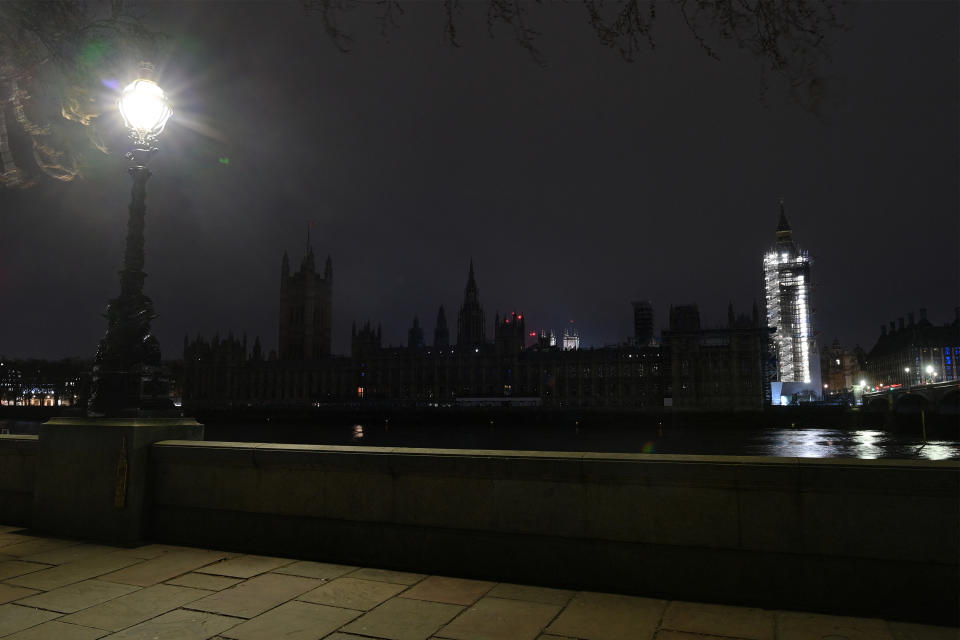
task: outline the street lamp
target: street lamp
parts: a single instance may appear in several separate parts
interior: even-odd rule
[[[934,374],[934,369],[932,365],[927,365],[926,370],[927,375],[926,384],[930,383],[931,376],[932,378]]]
[[[911,386],[909,375],[910,371],[910,367],[906,367],[904,368],[905,376],[904,375],[905,382],[905,386],[909,387],[910,386]]]
[[[106,334],[99,344],[93,370],[91,396],[87,407],[91,414],[114,415],[138,411],[149,400],[163,400],[165,388],[159,377],[160,351],[158,342],[151,332],[150,323],[155,316],[152,301],[143,293],[144,271],[145,184],[151,174],[145,163],[157,150],[154,145],[172,113],[172,107],[165,93],[151,78],[152,65],[142,64],[139,77],[122,90],[118,105],[133,144],[126,156],[130,162],[128,171],[133,180],[125,250],[119,296],[111,300],[105,313],[108,323]]]

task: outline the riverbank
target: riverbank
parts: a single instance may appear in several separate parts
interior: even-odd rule
[[[431,407],[405,408],[356,405],[329,407],[240,407],[197,411],[193,414],[200,422],[213,427],[237,424],[336,426],[349,425],[388,425],[409,427],[480,426],[563,428],[622,428],[658,430],[662,427],[715,429],[729,427],[740,429],[798,428],[820,428],[856,431],[867,429],[896,433],[915,434],[921,438],[960,440],[960,421],[956,415],[880,412],[854,407],[803,405],[795,406],[773,406],[760,411],[728,411],[628,410],[577,408],[487,408]],[[71,410],[54,407],[0,407],[0,420],[42,421],[65,414]]]

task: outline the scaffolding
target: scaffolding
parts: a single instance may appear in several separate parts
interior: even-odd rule
[[[807,252],[799,250],[792,241],[780,242],[764,256],[765,303],[767,324],[775,329],[771,336],[771,350],[777,357],[777,379],[782,382],[811,382],[811,348],[812,330],[809,294],[810,278],[810,261]]]

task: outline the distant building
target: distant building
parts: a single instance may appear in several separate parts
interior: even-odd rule
[[[579,332],[574,325],[573,321],[571,320],[569,325],[564,330],[562,336],[562,347],[564,351],[576,350],[580,348],[580,337]]]
[[[960,306],[955,311],[955,317],[952,323],[935,326],[927,318],[926,309],[920,309],[918,322],[912,311],[908,314],[906,324],[901,316],[896,324],[893,320],[888,325],[882,325],[879,338],[866,357],[867,386],[902,385],[907,387],[934,382],[957,380],[960,376],[956,359],[960,353]]]
[[[418,317],[414,316],[412,325],[408,332],[408,348],[414,350],[424,348],[425,344],[424,339],[424,333],[419,323]]]
[[[540,347],[555,347],[557,344],[557,337],[554,331],[545,329],[541,329],[537,335],[537,341]]]
[[[68,359],[57,361],[29,360],[10,360],[0,357],[0,406],[65,407],[77,404],[81,393],[81,380],[83,367],[89,368],[89,363],[76,359]]]
[[[288,254],[284,252],[281,269],[279,332],[279,356],[281,360],[316,360],[331,356],[332,334],[332,286],[333,274],[331,257],[327,257],[323,276],[316,272],[314,253],[308,237],[306,253],[297,272],[291,275]]]
[[[857,345],[852,349],[841,346],[840,341],[835,338],[831,345],[822,347],[820,358],[820,365],[821,375],[824,391],[824,398],[844,396],[858,384],[862,378],[862,366],[866,358],[865,352]]]
[[[258,339],[248,354],[246,339],[214,337],[209,343],[201,337],[184,343],[184,406],[189,410],[216,407],[270,406],[357,406],[372,407],[489,406],[579,408],[662,409],[672,386],[675,406],[683,408],[752,409],[763,406],[763,359],[766,352],[767,329],[757,319],[732,319],[724,329],[701,329],[696,308],[671,310],[671,332],[665,333],[665,348],[632,344],[594,349],[579,348],[579,336],[568,328],[561,347],[552,333],[541,332],[537,341],[527,346],[526,317],[517,311],[495,319],[493,341],[485,341],[482,309],[472,262],[459,315],[457,346],[450,347],[443,306],[438,312],[433,345],[423,344],[423,331],[415,317],[404,347],[384,347],[380,325],[352,326],[350,356],[264,359]]]
[[[812,321],[810,259],[808,253],[795,242],[781,201],[779,222],[776,232],[776,243],[765,253],[763,261],[765,315],[767,324],[774,329],[770,339],[770,351],[776,362],[773,380],[776,391],[773,395],[774,403],[782,403],[799,394],[812,398],[821,398],[819,356],[815,344]]]
[[[632,302],[634,334],[632,342],[638,346],[655,346],[654,331],[654,314],[652,304],[646,300]]]
[[[765,368],[770,331],[761,320],[755,305],[752,318],[745,315],[734,316],[732,304],[729,309],[727,326],[722,328],[701,328],[699,311],[696,305],[671,306],[669,330],[662,332],[662,347],[668,359],[669,367],[667,374],[668,385],[665,396],[665,403],[679,409],[760,410],[767,404]]]

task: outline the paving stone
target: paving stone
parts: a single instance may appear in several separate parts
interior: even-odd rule
[[[341,632],[337,632],[328,636],[323,640],[369,640],[369,637],[361,636]]]
[[[342,631],[391,640],[426,640],[463,610],[462,606],[411,599],[393,598],[344,627]]]
[[[137,587],[98,580],[87,580],[28,597],[19,601],[19,604],[65,613],[72,613],[101,603],[137,590]]]
[[[895,640],[956,640],[960,639],[960,630],[956,627],[948,627],[896,622],[888,622],[888,626],[894,639]]]
[[[160,583],[183,574],[187,573],[223,558],[225,554],[216,551],[196,550],[170,551],[149,560],[140,561],[135,565],[103,576],[104,580],[140,586],[148,586]]]
[[[268,573],[250,579],[236,586],[211,595],[190,604],[189,608],[245,618],[252,618],[286,601],[295,598],[323,583],[319,580],[293,576]]]
[[[580,592],[575,596],[567,607],[545,631],[551,634],[572,636],[586,640],[650,640],[653,636],[667,601],[628,596],[585,592]]]
[[[306,561],[299,561],[273,570],[274,573],[286,574],[321,579],[331,580],[356,570],[358,567],[352,566]]]
[[[242,582],[242,580],[233,578],[196,573],[189,573],[167,581],[165,584],[197,588],[212,591],[219,591],[230,587]]]
[[[210,613],[177,609],[109,636],[109,640],[205,640],[222,633],[241,622],[239,619],[215,615]]]
[[[7,533],[5,534],[0,534],[0,548],[10,545],[19,543],[37,538],[19,533]]]
[[[13,532],[20,531],[24,530],[24,527],[16,526],[4,525],[0,525],[0,534],[5,534]]]
[[[46,551],[22,557],[22,559],[26,561],[42,563],[52,565],[60,565],[94,555],[116,552],[116,548],[100,545],[82,543]]]
[[[205,596],[210,595],[210,591],[160,584],[142,589],[64,617],[63,621],[110,631],[118,631],[162,614]]]
[[[104,636],[110,632],[65,623],[58,620],[53,620],[5,637],[4,640],[95,640]]]
[[[8,580],[10,584],[44,590],[50,590],[104,575],[139,562],[140,560],[114,553],[95,555],[40,571],[34,572]]]
[[[292,601],[284,604],[224,632],[224,636],[241,640],[271,640],[278,638],[293,640],[318,640],[359,616],[361,612],[311,603]]]
[[[566,636],[559,636],[548,634],[542,634],[544,635],[538,636],[537,640],[576,640],[575,638],[571,638]]]
[[[58,617],[60,614],[54,612],[12,604],[2,604],[0,608],[0,637],[8,635],[29,628]]]
[[[806,640],[834,636],[848,640],[894,640],[885,621],[879,619],[846,617],[818,614],[780,611],[775,613],[778,636],[778,640]]]
[[[727,636],[752,640],[774,640],[775,634],[774,612],[763,609],[674,601],[669,603],[660,624],[660,628],[712,635]]]
[[[494,587],[496,583],[439,576],[430,576],[415,585],[403,593],[402,597],[408,598],[463,605],[467,606],[473,604]]]
[[[41,564],[17,560],[0,561],[0,580],[5,580],[9,578],[14,577],[41,570],[51,568],[52,565]]]
[[[479,601],[437,632],[438,637],[460,640],[534,640],[560,611],[562,606],[548,604],[487,597]]]
[[[209,565],[197,570],[197,573],[206,573],[230,577],[243,578],[249,578],[282,566],[293,563],[292,559],[250,555],[244,555]]]
[[[28,556],[55,549],[77,545],[81,543],[77,541],[50,538],[46,538],[23,536],[8,544],[6,544],[0,539],[0,552],[7,556],[20,557]]]
[[[502,583],[497,585],[487,593],[487,597],[493,597],[544,603],[565,606],[574,595],[572,591],[540,587]]]
[[[120,550],[119,553],[142,559],[152,559],[171,552],[180,551],[186,552],[193,551],[204,551],[204,550],[187,547],[159,544],[149,544],[138,547]]]
[[[422,574],[367,568],[362,568],[348,575],[349,577],[408,585],[412,585],[426,578],[426,574]]]
[[[664,629],[660,629],[655,635],[654,640],[720,640],[722,638],[714,635],[706,635],[698,633],[692,633],[681,631]],[[735,639],[723,635],[722,640],[733,640]],[[842,639],[830,639],[829,640],[840,640]],[[735,640],[743,640],[737,638]]]
[[[367,580],[357,579],[350,577],[342,577],[320,586],[302,595],[298,599],[304,601],[332,606],[365,611],[371,609],[404,590],[406,586],[396,584]]]
[[[14,601],[39,593],[39,591],[0,583],[0,604]]]

